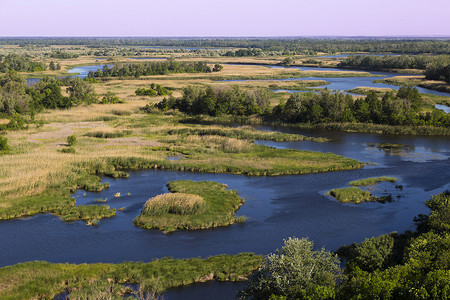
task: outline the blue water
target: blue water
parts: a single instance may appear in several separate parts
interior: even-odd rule
[[[104,64],[102,65],[98,65],[86,66],[76,67],[72,69],[68,70],[68,73],[80,73],[76,75],[73,75],[73,77],[81,78],[82,79],[88,76],[88,73],[91,71],[95,72],[96,71],[103,68]],[[106,65],[110,68],[114,65],[112,64],[108,64]]]
[[[304,67],[290,67],[278,66],[256,65],[273,68],[296,69],[303,71],[313,71],[340,72],[344,71],[361,72],[367,72],[376,76],[373,77],[342,77],[338,78],[328,77],[313,77],[315,76],[298,78],[280,79],[266,79],[263,81],[283,81],[306,80],[325,80],[331,84],[315,87],[318,88],[324,88],[326,87],[331,90],[340,91],[344,91],[360,87],[365,87],[386,88],[398,90],[401,87],[383,83],[373,83],[374,80],[382,79],[397,76],[417,76],[413,74],[392,73],[369,71],[353,70],[334,68]],[[450,97],[450,93],[440,92],[424,88],[418,87],[417,88],[420,93]],[[254,80],[223,80],[226,81],[232,82],[249,81],[256,81]],[[289,90],[292,92],[297,92],[294,90]]]
[[[450,107],[443,105],[436,104],[435,107],[440,110],[444,111],[446,113],[450,113]]]
[[[130,179],[103,178],[110,183],[110,188],[99,193],[95,193],[78,190],[74,195],[77,205],[88,204],[106,204],[116,208],[126,207],[113,218],[101,220],[98,226],[88,226],[82,221],[64,223],[58,217],[46,214],[16,220],[0,221],[0,235],[5,242],[0,244],[0,267],[26,261],[37,260],[57,262],[82,263],[136,261],[148,262],[156,258],[171,256],[176,258],[203,257],[220,254],[235,254],[247,251],[263,254],[269,253],[282,246],[282,239],[292,236],[309,238],[314,241],[316,248],[324,247],[329,250],[334,250],[343,245],[361,241],[366,238],[394,231],[414,230],[413,216],[428,212],[424,202],[432,194],[438,193],[450,188],[450,140],[446,137],[412,137],[308,130],[280,129],[280,131],[333,138],[331,143],[315,143],[306,141],[281,143],[262,141],[256,143],[276,147],[336,153],[365,162],[369,161],[377,164],[356,170],[278,177],[251,177],[238,175],[194,173],[153,170],[130,171]],[[237,190],[246,201],[236,214],[249,217],[245,223],[215,229],[195,231],[179,231],[168,235],[156,230],[147,230],[135,227],[132,222],[140,212],[146,200],[156,195],[167,192],[166,184],[170,181],[179,179],[212,180],[227,184],[229,188]],[[349,181],[374,176],[395,176],[404,187],[401,192],[391,184],[384,184],[376,187],[373,192],[377,195],[393,194],[394,202],[387,203],[342,204],[324,194],[329,190],[347,186]],[[167,299],[210,299],[215,292],[229,299],[242,284],[228,283],[218,285],[207,283],[169,291]],[[380,150],[370,143],[396,143],[410,146],[399,152]],[[100,199],[107,199],[106,203],[95,202]],[[113,197],[118,191],[122,196],[118,198]],[[262,130],[274,130],[269,127],[261,127]]]

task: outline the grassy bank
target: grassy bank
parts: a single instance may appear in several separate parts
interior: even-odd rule
[[[124,288],[123,283],[135,283],[140,285],[141,292],[148,292],[161,293],[170,288],[184,286],[197,282],[204,282],[209,280],[230,281],[244,280],[261,262],[261,257],[248,253],[244,253],[237,255],[224,255],[216,256],[205,259],[196,258],[179,260],[168,258],[153,261],[149,263],[133,262],[126,262],[118,264],[55,264],[44,262],[28,262],[6,267],[0,268],[0,299],[50,299],[65,291],[72,295],[84,296],[84,298],[106,299],[112,297],[123,296],[128,291]],[[115,291],[110,294],[101,294],[110,291]]]
[[[182,180],[169,182],[168,187],[171,193],[157,196],[147,201],[141,213],[134,221],[134,225],[144,228],[161,230],[167,233],[177,230],[193,230],[210,228],[229,225],[235,223],[244,221],[244,217],[235,217],[234,214],[244,202],[244,199],[240,198],[235,191],[227,190],[225,185],[215,182],[207,181],[195,182],[188,180]]]
[[[374,185],[381,182],[389,182],[394,183],[398,180],[397,179],[396,177],[389,177],[384,176],[380,177],[375,177],[363,179],[352,181],[348,184],[354,186],[359,186]]]

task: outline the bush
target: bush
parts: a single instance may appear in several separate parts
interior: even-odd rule
[[[76,136],[74,135],[72,135],[68,137],[67,140],[67,144],[70,146],[74,146],[77,142]]]
[[[0,136],[0,152],[5,152],[9,150],[8,141],[6,137],[4,137]]]

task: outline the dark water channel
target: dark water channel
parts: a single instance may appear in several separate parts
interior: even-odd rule
[[[109,189],[99,193],[92,193],[79,190],[74,195],[78,204],[103,204],[95,200],[107,198],[106,204],[116,208],[126,207],[123,211],[118,211],[116,217],[99,221],[99,226],[88,226],[83,222],[63,223],[58,217],[47,214],[21,219],[0,222],[0,266],[12,265],[23,261],[42,260],[51,262],[88,263],[103,262],[146,261],[167,256],[183,258],[221,254],[235,254],[247,251],[263,254],[271,252],[282,245],[282,239],[293,236],[308,237],[315,242],[315,248],[323,247],[332,250],[349,243],[360,242],[366,238],[394,231],[414,230],[413,218],[418,214],[428,212],[424,202],[431,194],[438,193],[450,188],[450,139],[446,137],[415,137],[280,129],[281,131],[333,138],[331,143],[294,142],[282,143],[256,141],[257,143],[283,148],[291,148],[336,153],[365,162],[369,161],[377,164],[357,170],[279,177],[253,177],[225,174],[203,174],[153,170],[131,171],[128,179],[103,178],[111,184]],[[133,226],[133,220],[140,212],[146,200],[158,194],[167,192],[166,185],[169,181],[180,179],[219,181],[238,191],[246,201],[237,214],[249,216],[247,222],[217,229],[187,232],[181,231],[167,235],[155,230],[145,230]],[[386,183],[374,187],[373,194],[378,195],[393,194],[393,203],[342,204],[324,195],[328,190],[347,186],[349,181],[374,176],[398,176],[398,184],[403,185],[403,190],[395,189],[393,184]],[[232,298],[238,286],[234,283],[218,284],[201,284],[168,292],[166,299],[195,299],[210,298],[216,293],[226,298]],[[371,143],[392,143],[410,145],[397,152],[379,149]],[[113,197],[116,192],[122,193],[120,198]],[[262,130],[273,130],[262,126]]]

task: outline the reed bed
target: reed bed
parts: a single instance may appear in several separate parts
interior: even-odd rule
[[[125,262],[117,264],[106,264],[102,263],[92,264],[56,264],[45,262],[28,262],[0,268],[0,299],[52,299],[62,292],[68,291],[70,300],[72,292],[74,297],[84,290],[88,290],[94,286],[107,286],[108,284],[122,287],[121,291],[125,291],[123,283],[139,284],[141,292],[150,292],[160,294],[170,288],[185,286],[193,283],[211,280],[224,281],[239,281],[246,280],[248,275],[261,264],[261,257],[250,253],[243,253],[236,255],[223,255],[215,256],[204,259],[196,258],[184,259],[162,258],[148,263],[136,262]],[[106,294],[105,298],[100,297],[97,299],[107,299],[125,295],[120,293],[115,295]],[[100,292],[96,290],[96,294],[88,294],[89,298],[94,298]]]
[[[203,197],[197,195],[181,193],[166,193],[154,197],[148,200],[145,204],[143,209],[142,214],[147,215],[159,216],[165,214],[189,215],[201,213],[204,208],[205,204]]]

